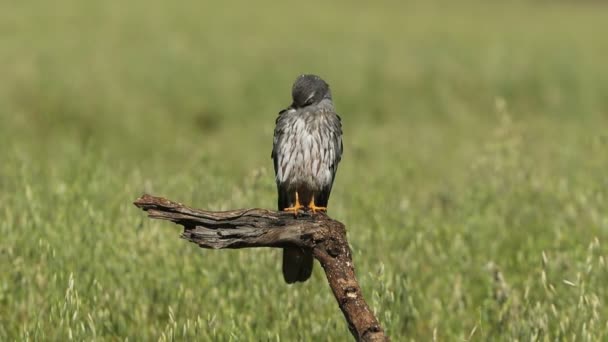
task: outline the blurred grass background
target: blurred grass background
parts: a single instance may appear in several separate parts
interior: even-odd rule
[[[607,267],[605,262],[608,240],[608,132],[608,39],[608,8],[601,2],[585,1],[441,2],[357,1],[259,2],[229,1],[219,4],[191,1],[2,1],[0,14],[0,340],[347,340],[350,335],[318,264],[309,283],[287,287],[281,278],[279,250],[207,251],[179,240],[179,228],[148,219],[130,203],[145,191],[204,208],[221,209],[255,206],[274,208],[276,196],[270,153],[275,116],[290,103],[290,86],[300,73],[318,73],[331,84],[337,108],[343,119],[345,152],[330,203],[330,214],[347,225],[362,290],[393,340],[571,340],[598,341],[607,339]]]

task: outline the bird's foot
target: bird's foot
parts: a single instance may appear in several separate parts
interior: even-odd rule
[[[328,208],[324,207],[320,207],[315,205],[314,200],[314,195],[313,197],[311,200],[311,201],[308,206],[308,209],[312,211],[313,215],[314,214],[317,212],[326,212]]]
[[[301,205],[299,201],[299,195],[297,191],[296,190],[295,197],[295,204],[291,207],[284,208],[283,211],[289,212],[293,212],[295,217],[297,217],[299,210],[304,208],[305,207]]]
[[[294,206],[285,208],[284,207],[283,211],[288,212],[293,212],[296,218],[300,210],[306,208],[298,203],[297,202]]]
[[[314,205],[312,205],[308,207],[312,212],[314,215],[317,212],[326,212],[327,210],[327,208],[325,207],[320,207],[313,204]]]

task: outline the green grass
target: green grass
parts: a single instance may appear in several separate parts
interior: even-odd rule
[[[179,227],[150,220],[130,203],[145,191],[204,208],[274,207],[276,198],[270,154],[275,115],[288,104],[291,81],[302,72],[318,73],[330,82],[344,126],[344,155],[330,203],[330,215],[346,223],[363,292],[393,340],[551,341],[556,340],[600,341],[608,339],[608,177],[608,83],[607,8],[598,2],[535,2],[443,4],[343,2],[256,3],[230,1],[213,7],[202,2],[96,1],[55,0],[0,3],[0,341],[15,340],[344,340],[351,337],[318,264],[309,283],[289,287],[282,282],[279,250],[208,251],[179,239]]]

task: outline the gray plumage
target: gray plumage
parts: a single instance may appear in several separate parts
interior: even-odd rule
[[[299,203],[307,207],[314,198],[314,204],[318,207],[326,207],[343,150],[342,141],[341,119],[335,112],[328,84],[316,75],[302,75],[296,79],[292,89],[292,104],[280,112],[276,122],[272,152],[278,193],[278,209],[283,210],[294,205],[296,201],[296,191],[299,196]],[[295,248],[285,248],[283,255],[283,275],[287,283],[307,280],[312,273],[313,260],[311,252]]]

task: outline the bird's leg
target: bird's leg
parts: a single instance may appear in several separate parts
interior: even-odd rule
[[[312,210],[313,214],[317,212],[318,211],[327,211],[327,208],[325,207],[320,207],[315,205],[314,200],[314,193],[313,196],[312,195],[311,200],[308,206],[309,209]]]
[[[299,201],[299,196],[297,190],[295,193],[295,204],[291,207],[284,208],[283,211],[289,211],[287,212],[293,211],[295,216],[297,216],[300,209],[304,208],[305,207],[301,205]]]

